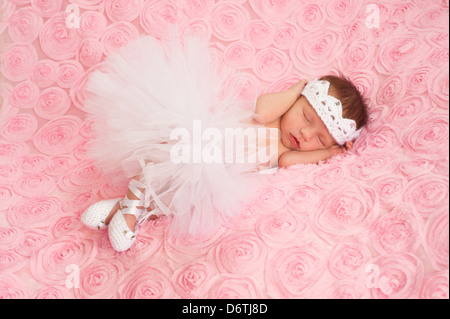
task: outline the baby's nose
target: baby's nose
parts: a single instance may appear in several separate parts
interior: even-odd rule
[[[300,133],[301,133],[301,135],[303,139],[303,140],[308,141],[310,139],[311,135],[311,134],[310,130],[303,128]]]

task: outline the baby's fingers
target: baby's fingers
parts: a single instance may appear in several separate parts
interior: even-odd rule
[[[353,142],[349,141],[350,142],[346,142],[345,146],[346,150],[351,150],[353,146]]]

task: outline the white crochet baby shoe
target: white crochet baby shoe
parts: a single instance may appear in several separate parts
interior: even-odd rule
[[[103,200],[95,203],[87,208],[81,216],[81,220],[87,227],[91,229],[98,230],[104,229],[108,226],[105,223],[106,218],[107,218],[111,211],[114,207],[122,198],[117,198],[113,199]]]
[[[144,194],[137,187],[145,188],[144,184],[134,179],[129,183],[129,190],[140,199],[134,200],[127,198],[120,202],[120,209],[114,216],[109,224],[108,232],[111,245],[116,251],[121,252],[125,251],[131,248],[136,239],[138,228],[138,221],[142,213],[146,209],[142,206],[144,201]],[[134,231],[130,230],[123,215],[127,214],[130,214],[136,216],[136,225]]]

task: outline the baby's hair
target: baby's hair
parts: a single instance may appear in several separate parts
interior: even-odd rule
[[[356,123],[358,129],[366,125],[368,122],[369,117],[368,112],[368,107],[366,102],[364,98],[356,87],[349,79],[342,75],[340,76],[328,75],[320,78],[320,80],[325,80],[330,82],[329,94],[340,100],[343,108],[343,117],[353,119]]]

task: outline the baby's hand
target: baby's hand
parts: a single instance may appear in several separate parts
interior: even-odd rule
[[[303,79],[293,84],[289,89],[289,91],[291,91],[295,93],[297,98],[299,97],[305,86],[308,82],[307,80]]]
[[[346,144],[342,146],[338,145],[335,145],[327,149],[329,150],[330,156],[335,156],[333,155],[341,154],[348,150],[351,150],[353,145],[353,142],[346,142]]]

